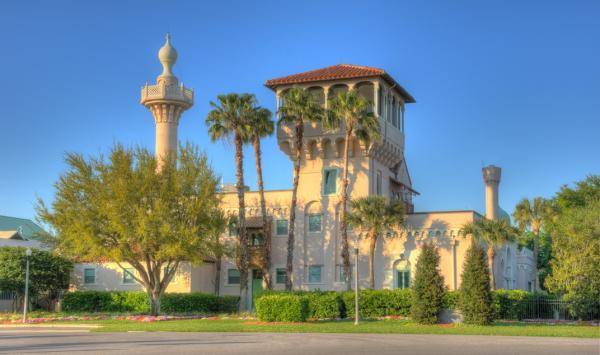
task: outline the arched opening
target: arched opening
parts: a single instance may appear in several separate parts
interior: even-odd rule
[[[313,87],[309,87],[307,90],[311,95],[313,98],[313,100],[323,107],[325,106],[325,98],[324,91],[322,87],[314,86]]]
[[[410,265],[409,261],[404,259],[402,256],[401,259],[397,260],[394,264],[393,270],[394,274],[394,281],[393,288],[398,289],[406,289],[411,287],[411,274]]]
[[[375,97],[374,88],[373,84],[370,82],[360,82],[362,83],[358,83],[355,87],[359,95],[363,97],[369,101],[370,105],[370,112],[373,112],[374,108],[374,101]]]
[[[328,100],[331,100],[335,98],[340,93],[344,93],[348,91],[348,86],[345,84],[336,84],[330,88],[328,95]]]

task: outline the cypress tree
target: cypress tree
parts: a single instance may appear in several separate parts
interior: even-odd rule
[[[485,253],[483,249],[474,243],[473,243],[467,252],[463,268],[462,279],[459,295],[459,304],[463,317],[463,321],[468,324],[486,325],[491,323],[493,319],[492,298],[490,287],[490,282]]]
[[[421,324],[433,324],[437,323],[439,314],[442,310],[444,305],[444,298],[446,290],[443,277],[440,272],[439,267],[440,258],[436,248],[433,244],[425,244],[422,248],[416,266],[416,270],[413,285],[414,298],[411,310],[412,319]]]

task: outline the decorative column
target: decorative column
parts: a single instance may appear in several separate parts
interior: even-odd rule
[[[379,99],[379,81],[372,81],[373,87],[373,113],[379,117],[379,104],[380,106]]]
[[[330,86],[323,86],[324,100],[324,109],[327,109],[328,107],[328,99],[330,88]]]
[[[141,91],[141,96],[140,103],[151,111],[154,117],[156,130],[156,146],[155,151],[158,167],[160,169],[169,153],[177,153],[177,134],[178,124],[182,113],[193,105],[194,97],[193,89],[185,88],[183,84],[179,84],[177,77],[173,75],[172,69],[177,59],[177,53],[174,47],[171,46],[169,34],[167,34],[165,43],[158,52],[158,57],[163,67],[163,73],[156,78],[156,85],[144,86]]]

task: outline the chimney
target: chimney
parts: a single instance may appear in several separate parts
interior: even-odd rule
[[[501,168],[493,165],[486,166],[482,169],[485,186],[486,212],[486,218],[494,220],[498,220],[499,214],[498,189],[501,178]]]

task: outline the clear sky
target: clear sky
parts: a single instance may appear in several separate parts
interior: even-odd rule
[[[95,155],[108,150],[114,142],[154,148],[154,124],[150,113],[139,102],[140,87],[146,82],[153,82],[161,70],[156,55],[168,31],[180,56],[173,72],[196,92],[195,106],[184,114],[179,129],[179,139],[194,142],[207,152],[217,173],[227,182],[234,182],[233,147],[210,143],[204,123],[209,101],[226,92],[253,92],[264,106],[274,110],[274,94],[262,85],[266,79],[341,63],[384,68],[416,98],[417,103],[406,107],[406,156],[415,189],[422,193],[415,201],[417,210],[484,209],[484,191],[481,173],[482,164],[495,164],[504,168],[499,203],[510,213],[520,197],[551,196],[561,186],[600,172],[600,1],[311,1],[297,1],[71,1],[6,1],[0,11],[0,31],[2,35],[0,97],[0,214],[33,219],[36,196],[52,201],[55,180],[65,171],[64,152],[71,151]],[[265,180],[268,189],[282,189],[291,187],[291,164],[272,138],[264,142]],[[246,173],[248,183],[255,189],[256,181],[251,150],[247,148]]]

